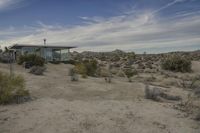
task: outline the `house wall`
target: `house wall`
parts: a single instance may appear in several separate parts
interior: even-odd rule
[[[59,49],[47,48],[29,47],[24,47],[18,50],[18,53],[19,51],[22,55],[29,54],[37,54],[37,55],[42,57],[48,61],[66,61],[71,59],[70,52],[69,54],[69,49],[61,49],[63,50]]]

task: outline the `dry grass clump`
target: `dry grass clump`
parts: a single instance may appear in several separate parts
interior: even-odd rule
[[[120,77],[126,77],[125,72],[124,74],[123,70],[120,69],[117,73],[116,75]]]
[[[145,82],[152,82],[156,81],[156,77],[152,74],[150,76],[145,78],[145,80],[144,78]]]
[[[186,76],[182,76],[178,78],[178,83],[179,87],[185,88],[192,89],[200,88],[200,76],[198,75],[193,76],[185,75]]]
[[[18,103],[24,102],[28,100],[30,98],[29,95],[29,91],[25,89],[25,82],[23,78],[24,77],[18,76],[10,77],[9,75],[4,73],[0,72],[0,104]]]
[[[159,88],[154,87],[150,88],[149,85],[146,85],[145,88],[145,96],[147,99],[151,99],[155,101],[162,101],[162,99],[171,100],[176,100],[174,101],[181,100],[181,97],[177,96],[170,95],[166,93],[162,90]]]
[[[43,74],[46,69],[45,67],[37,66],[33,66],[30,71],[31,74],[38,75],[43,75]]]
[[[109,72],[108,69],[104,68],[101,68],[99,74],[100,77],[108,77],[109,76]]]
[[[161,93],[161,90],[157,88],[150,88],[149,85],[146,85],[145,88],[145,96],[147,99],[151,99],[155,101],[159,101],[159,97]]]
[[[196,75],[196,76],[192,78],[190,86],[190,88],[196,88],[198,90],[199,87],[200,89],[200,75]]]
[[[195,120],[200,121],[200,109],[199,102],[199,98],[194,95],[194,93],[190,93],[189,92],[188,97],[186,101],[182,101],[182,102],[174,106],[176,110],[177,109],[180,110],[184,112],[189,116],[189,115]]]
[[[178,72],[191,72],[191,64],[192,66],[191,60],[187,59],[184,57],[177,55],[172,55],[168,56],[169,57],[163,59],[161,62],[161,66],[164,70],[168,70]]]
[[[194,94],[200,98],[200,88],[196,88],[194,92]]]
[[[75,69],[73,68],[72,67],[69,71],[69,76],[71,76],[71,81],[78,81],[78,76]]]

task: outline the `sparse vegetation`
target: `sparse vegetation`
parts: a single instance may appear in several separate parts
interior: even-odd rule
[[[157,79],[156,78],[152,73],[150,76],[145,78],[145,82],[153,82]]]
[[[151,99],[155,101],[159,101],[159,97],[161,93],[161,90],[157,88],[150,88],[149,85],[146,85],[145,88],[145,96],[147,99]]]
[[[46,69],[45,67],[37,66],[33,66],[30,71],[30,73],[34,74],[35,75],[43,75],[43,74]]]
[[[79,75],[80,73],[83,78],[87,78],[87,70],[86,66],[82,63],[79,63],[75,65],[75,70]]]
[[[195,118],[195,120],[200,121],[200,109]]]
[[[161,66],[163,69],[177,72],[191,72],[191,60],[188,59],[181,56],[175,55],[171,55],[161,61]]]
[[[87,60],[83,61],[81,63],[77,63],[75,66],[75,68],[76,72],[82,75],[82,77],[92,76],[96,76],[97,68],[97,61],[95,60]]]
[[[7,106],[0,109],[0,123],[5,122],[1,127],[8,129],[10,128],[9,124],[10,120],[4,121],[4,119],[16,110],[20,118],[26,113],[28,112],[28,118],[31,118],[30,114],[35,114],[38,119],[40,117],[37,112],[41,112],[46,113],[46,106],[42,107],[47,104],[51,104],[50,109],[56,109],[51,113],[47,113],[47,118],[51,115],[56,115],[54,112],[61,110],[67,110],[70,119],[71,112],[75,113],[75,116],[80,114],[80,110],[83,106],[87,106],[89,110],[84,110],[87,117],[83,117],[78,121],[74,119],[74,123],[84,123],[83,120],[85,119],[93,122],[95,127],[87,127],[87,130],[94,129],[99,124],[95,119],[96,115],[92,116],[87,114],[91,114],[91,107],[93,112],[98,112],[99,108],[93,108],[98,104],[102,110],[102,112],[108,112],[107,117],[112,117],[110,121],[119,124],[123,123],[125,128],[129,126],[130,121],[138,118],[137,114],[137,110],[143,110],[147,108],[150,113],[156,118],[152,121],[150,121],[144,117],[144,122],[150,122],[158,126],[158,130],[155,127],[155,132],[169,127],[171,131],[183,131],[186,129],[177,130],[177,126],[172,129],[169,122],[163,124],[161,121],[156,121],[159,119],[158,116],[163,118],[172,119],[180,125],[180,121],[175,117],[171,117],[174,113],[174,108],[181,109],[176,111],[177,112],[184,116],[182,124],[186,127],[189,132],[198,131],[198,124],[200,120],[200,115],[198,110],[199,106],[200,90],[200,83],[198,75],[200,71],[199,67],[200,63],[197,61],[192,61],[192,73],[176,73],[173,71],[162,70],[160,66],[160,60],[166,56],[166,53],[162,56],[158,55],[145,54],[145,58],[142,54],[132,55],[119,56],[115,58],[112,58],[114,54],[106,53],[100,57],[96,54],[88,54],[88,56],[84,57],[80,54],[80,59],[68,65],[63,64],[57,65],[47,64],[49,70],[45,71],[44,76],[33,76],[36,78],[28,78],[26,81],[33,96],[39,100],[11,108]],[[26,77],[31,76],[27,71],[37,75],[42,75],[44,69],[40,66],[34,66],[28,70],[25,69],[13,63],[14,73],[22,73]],[[125,113],[117,113],[121,119],[112,116],[113,112],[105,111],[113,108],[113,104],[117,105],[115,109],[118,112],[122,109],[125,109]],[[9,72],[9,64],[4,64],[2,63],[0,67],[1,71]],[[14,123],[24,124],[23,119],[12,119]],[[191,93],[192,100],[187,100],[187,93]],[[69,121],[61,117],[58,118],[62,121]],[[144,93],[144,84],[150,84],[146,87]],[[96,101],[103,101],[107,103],[96,103]],[[86,78],[91,75],[95,77],[90,77],[87,79],[83,79],[80,77]],[[120,102],[126,102],[126,105],[120,104]],[[66,104],[66,100],[70,102],[70,105]],[[69,106],[76,107],[69,110]],[[134,83],[128,83],[128,81],[134,81]],[[82,104],[84,100],[88,104]],[[70,131],[68,132],[76,132],[77,130]],[[59,99],[55,103],[54,99]],[[79,101],[74,103],[69,101]],[[131,102],[136,100],[138,103]],[[103,61],[99,58],[105,58]],[[184,99],[180,101],[175,101],[180,99]],[[191,121],[191,118],[195,120],[197,121]],[[15,101],[19,102],[19,100],[11,100]],[[171,108],[167,108],[169,104]],[[31,122],[36,122],[35,119]],[[24,99],[24,95],[23,97],[19,99]],[[182,103],[181,107],[178,106]],[[67,64],[69,62],[63,62]],[[143,112],[145,115],[146,111]],[[162,113],[164,110],[165,114]],[[188,129],[191,127],[192,130]]]
[[[45,59],[37,55],[33,54],[29,54],[27,55],[23,55],[19,56],[19,58],[17,62],[20,66],[21,65],[26,62],[29,62],[31,66],[44,66],[45,62]]]
[[[163,91],[159,88],[154,87],[150,88],[149,85],[146,85],[145,88],[145,96],[147,99],[151,99],[155,101],[161,101],[162,99],[171,100],[181,100],[181,97],[177,96],[170,95],[166,93],[163,92],[165,91]]]
[[[135,60],[136,56],[134,52],[129,52],[131,53],[127,53],[127,57],[129,62],[129,64],[133,64],[133,63]]]
[[[131,78],[135,75],[137,75],[137,71],[134,69],[130,68],[126,68],[125,70],[124,68],[124,72],[130,83],[131,81],[132,83],[132,79]]]
[[[195,84],[199,81],[200,81],[200,75],[196,75],[198,76],[193,77],[190,85],[190,88],[199,88],[200,86]]]
[[[78,75],[76,74],[76,70],[73,68],[72,67],[69,71],[69,76],[71,76],[71,81],[78,81]]]
[[[116,62],[120,60],[120,56],[116,54],[114,54],[111,58],[110,60],[113,62]]]
[[[10,77],[8,74],[0,72],[0,104],[1,104],[18,103],[23,102],[28,99],[29,99],[29,94],[28,90],[25,89],[25,85],[23,77],[20,76]]]
[[[196,96],[197,95],[200,99],[200,88],[196,88],[194,92]]]
[[[107,67],[108,73],[109,74],[105,77],[105,81],[108,83],[111,83],[112,81],[112,72],[111,74],[112,65],[109,63]]]

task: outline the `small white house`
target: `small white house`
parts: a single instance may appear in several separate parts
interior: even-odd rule
[[[11,49],[15,51],[15,55],[13,56],[17,57],[19,55],[33,54],[37,54],[37,55],[42,57],[47,61],[67,61],[71,59],[70,53],[70,49],[75,48],[77,47],[72,46],[68,46],[52,45],[31,45],[19,44],[15,44],[12,46],[8,48]]]

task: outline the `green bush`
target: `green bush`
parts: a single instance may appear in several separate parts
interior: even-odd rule
[[[135,60],[136,56],[137,55],[133,52],[129,52],[131,53],[127,53],[127,55],[128,59],[132,61],[133,60]]]
[[[181,57],[181,56],[176,55],[172,55],[166,58],[161,61],[161,65],[162,69],[173,71],[178,72],[191,72],[191,60],[190,60],[186,58]]]
[[[82,63],[78,63],[75,65],[75,69],[77,72],[78,73],[82,75],[82,77],[91,76],[95,76],[97,71],[97,61],[95,60],[86,60],[84,61],[80,62]]]
[[[28,90],[25,90],[25,82],[23,78],[24,77],[19,76],[11,77],[7,74],[1,73],[0,71],[0,104],[4,104],[13,103],[13,102],[15,103],[19,103],[19,99],[22,99],[26,97],[29,97],[29,93]]]
[[[135,75],[137,75],[137,71],[135,69],[127,68],[123,70],[125,74],[129,80],[130,83],[132,81],[131,78],[132,77]]]
[[[114,54],[111,58],[110,60],[113,62],[116,62],[120,60],[120,56],[116,54]]]
[[[21,65],[25,62],[32,62],[30,63],[34,66],[44,66],[45,62],[45,59],[37,55],[33,54],[30,54],[26,55],[21,55],[18,59],[18,64]]]
[[[87,70],[86,66],[82,63],[79,63],[75,65],[75,69],[76,73],[77,73],[81,74],[83,78],[86,78],[87,76]]]
[[[95,76],[97,68],[97,61],[95,60],[85,60],[87,61],[83,61],[83,63],[85,66],[87,71],[87,75],[90,76]]]

